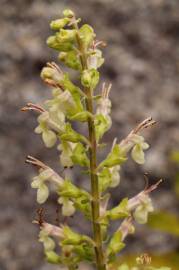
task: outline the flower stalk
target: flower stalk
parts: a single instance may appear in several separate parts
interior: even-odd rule
[[[40,134],[44,143],[47,148],[56,147],[59,152],[59,161],[63,171],[60,175],[41,161],[30,155],[26,158],[27,163],[35,166],[38,170],[38,175],[33,178],[31,187],[37,190],[37,203],[42,204],[47,202],[51,189],[58,195],[57,202],[60,206],[60,212],[65,218],[64,224],[59,224],[59,219],[57,226],[44,221],[42,208],[38,211],[39,219],[34,222],[40,225],[39,241],[43,244],[45,257],[49,263],[66,266],[70,270],[76,270],[82,261],[95,264],[97,270],[105,270],[110,269],[111,265],[117,261],[117,255],[125,246],[124,242],[127,236],[135,232],[135,222],[142,224],[147,222],[148,214],[153,211],[152,201],[149,196],[151,191],[155,190],[160,182],[146,188],[131,199],[125,198],[115,207],[108,209],[108,202],[111,194],[107,192],[108,188],[117,187],[120,183],[120,173],[122,165],[126,162],[129,152],[136,163],[141,164],[145,162],[144,150],[150,148],[140,134],[142,130],[155,124],[151,117],[146,119],[130,132],[128,136],[120,142],[115,137],[110,151],[105,158],[98,165],[97,154],[99,147],[106,146],[101,141],[104,135],[111,127],[112,123],[111,116],[111,101],[109,97],[109,93],[112,85],[102,84],[102,90],[100,96],[94,93],[99,81],[100,74],[98,70],[104,61],[100,47],[105,45],[103,41],[98,41],[92,27],[87,24],[79,26],[81,20],[76,18],[74,12],[66,9],[63,13],[64,17],[51,22],[50,27],[55,33],[47,39],[47,45],[59,52],[58,59],[66,66],[76,71],[80,78],[80,87],[72,82],[68,73],[66,73],[54,62],[49,63],[42,69],[41,78],[50,88],[52,98],[42,105],[29,103],[22,108],[22,112],[31,111],[38,113],[38,125],[35,129],[35,133]],[[66,222],[67,218],[74,215],[76,210],[80,212],[92,223],[93,237],[81,234],[73,230]],[[91,188],[90,192],[76,185],[68,174],[63,173],[65,169],[71,169],[76,165],[82,167],[90,176]],[[77,131],[73,127],[73,122],[86,123],[88,135],[86,136]],[[118,229],[109,236],[108,228],[112,220],[120,220]],[[116,270],[124,270],[123,265]],[[126,270],[134,270],[129,268],[125,266]],[[135,270],[140,270],[139,266]]]

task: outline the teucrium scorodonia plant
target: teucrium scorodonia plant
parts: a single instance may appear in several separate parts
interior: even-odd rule
[[[39,175],[33,178],[32,187],[37,190],[37,202],[42,205],[49,197],[49,187],[52,183],[58,196],[58,203],[62,206],[61,213],[67,217],[74,215],[76,211],[80,211],[92,223],[93,233],[91,238],[76,232],[67,225],[53,225],[39,219],[40,229],[39,240],[43,243],[46,259],[51,263],[64,265],[71,269],[76,269],[82,260],[96,265],[96,269],[101,270],[109,269],[112,264],[117,259],[117,255],[125,246],[124,241],[127,235],[134,233],[134,221],[143,224],[147,222],[148,213],[154,210],[149,196],[150,192],[156,188],[158,184],[148,187],[131,199],[125,198],[114,208],[108,210],[108,202],[110,195],[106,190],[118,186],[120,179],[120,169],[122,164],[126,162],[130,151],[133,160],[140,164],[145,163],[144,152],[149,146],[141,135],[141,131],[155,123],[151,118],[146,119],[130,132],[128,136],[120,142],[116,139],[114,140],[109,153],[103,161],[97,162],[97,153],[102,145],[102,137],[110,128],[112,123],[110,115],[111,109],[111,102],[109,98],[110,85],[103,84],[100,95],[95,95],[95,90],[99,82],[100,76],[98,69],[104,62],[100,48],[104,46],[104,42],[98,41],[92,27],[87,24],[79,26],[80,21],[70,9],[63,12],[64,17],[51,22],[50,26],[54,33],[46,40],[49,47],[59,52],[58,59],[70,68],[76,70],[80,88],[71,81],[69,74],[64,72],[58,65],[52,62],[42,69],[41,78],[51,89],[52,98],[42,106],[30,103],[22,110],[33,110],[39,113],[37,126],[35,132],[42,135],[42,139],[46,147],[56,146],[60,153],[60,163],[62,167],[67,168],[77,165],[82,167],[87,173],[91,182],[91,191],[89,192],[75,185],[71,179],[67,179],[40,161],[30,156],[27,157],[27,162],[39,167]],[[111,220],[122,220],[117,230],[109,237],[107,231]],[[80,122],[85,125],[88,131],[87,137],[74,129],[74,122]],[[129,269],[123,264],[119,269]],[[138,266],[134,269],[145,269]]]

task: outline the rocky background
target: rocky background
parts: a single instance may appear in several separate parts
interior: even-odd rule
[[[106,62],[102,69],[103,75],[103,81],[112,82],[113,86],[111,96],[113,103],[113,127],[111,133],[106,135],[105,142],[111,142],[111,137],[123,138],[138,122],[151,115],[158,122],[157,126],[145,132],[146,139],[152,146],[148,152],[145,167],[138,166],[131,161],[123,168],[121,186],[114,191],[113,203],[117,203],[124,195],[132,196],[144,187],[143,172],[148,172],[151,183],[162,177],[165,180],[158,191],[153,194],[154,203],[158,209],[167,209],[176,213],[179,205],[173,190],[173,181],[176,169],[169,160],[170,150],[179,148],[179,93],[178,89],[179,81],[179,0],[73,0],[69,1],[45,0],[0,0],[0,6],[0,134],[0,180],[1,184],[0,193],[0,270],[33,270],[60,269],[46,264],[43,260],[42,246],[37,242],[38,228],[31,222],[35,218],[37,206],[34,192],[30,187],[30,179],[35,173],[34,169],[24,164],[26,155],[30,154],[39,158],[54,167],[58,167],[58,156],[55,150],[46,150],[39,136],[34,134],[33,130],[36,125],[36,118],[34,114],[28,113],[24,114],[20,112],[20,108],[27,102],[41,102],[49,96],[49,90],[44,86],[39,77],[40,70],[48,60],[55,60],[55,53],[45,45],[45,41],[50,33],[49,23],[52,18],[57,17],[66,6],[74,9],[79,16],[94,27],[99,39],[105,40],[108,45],[104,51]],[[138,227],[135,237],[129,238],[127,251],[133,252],[152,251],[158,253],[172,252],[179,249],[178,240],[168,235],[152,231],[144,227]],[[53,195],[45,207],[48,220],[55,221],[55,199]],[[88,226],[80,220],[80,229],[88,232]],[[70,222],[75,226],[79,224],[79,218]]]

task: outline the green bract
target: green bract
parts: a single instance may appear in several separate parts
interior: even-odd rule
[[[110,153],[109,153],[107,157],[99,166],[102,167],[109,167],[109,168],[114,166],[117,165],[123,164],[126,160],[126,158],[121,150],[119,145],[117,143],[112,149]]]
[[[75,270],[83,260],[96,265],[96,270],[106,270],[113,269],[111,264],[117,260],[117,255],[125,246],[125,237],[135,232],[134,221],[143,224],[147,222],[148,214],[154,210],[149,193],[156,188],[158,184],[148,187],[132,198],[125,198],[117,205],[110,209],[108,203],[111,195],[106,190],[119,186],[121,165],[127,161],[127,154],[131,151],[132,158],[139,164],[143,164],[145,160],[144,152],[149,146],[140,134],[141,130],[155,123],[151,118],[146,119],[128,134],[119,144],[115,138],[112,147],[105,159],[99,162],[98,157],[99,150],[106,145],[103,136],[111,127],[112,123],[111,116],[111,101],[109,97],[110,90],[112,85],[103,83],[99,93],[95,92],[100,78],[99,67],[105,62],[99,47],[104,46],[104,42],[97,40],[93,29],[89,24],[79,25],[80,21],[71,9],[65,9],[62,17],[52,21],[49,25],[54,32],[47,40],[47,45],[58,51],[58,60],[67,67],[72,69],[75,76],[73,83],[69,74],[55,63],[49,63],[41,70],[41,78],[50,88],[50,98],[42,105],[28,103],[22,111],[33,110],[40,114],[37,119],[38,125],[35,130],[36,134],[41,134],[45,146],[49,148],[55,146],[60,152],[59,156],[61,176],[38,159],[28,156],[26,162],[35,165],[39,170],[39,174],[33,178],[31,186],[37,190],[37,202],[41,204],[47,201],[50,191],[55,192],[57,201],[60,211],[60,222],[64,222],[61,216],[65,216],[65,225],[61,224],[56,225],[45,222],[43,216],[42,208],[38,211],[39,215],[38,220],[34,223],[40,223],[39,241],[43,243],[45,256],[49,263],[65,266],[70,270]],[[78,211],[93,224],[93,236],[89,237],[73,230],[67,223],[69,217],[74,215]],[[79,183],[75,184],[73,180],[74,173],[68,173],[75,165],[79,166],[86,178],[90,177],[91,192],[79,187]],[[131,268],[124,264],[114,269],[121,270],[141,270],[146,260],[144,255],[137,265]],[[108,228],[113,220],[119,223],[115,232],[108,236]],[[145,265],[145,270],[158,270],[151,266]],[[161,270],[167,270],[164,266]]]
[[[90,69],[88,70],[84,70],[82,73],[81,78],[81,82],[84,87],[89,87],[90,89],[94,89],[97,85],[99,81],[99,72],[95,69]]]
[[[75,163],[73,164],[77,164],[81,166],[85,166],[88,167],[89,165],[89,160],[86,154],[86,150],[84,146],[80,143],[77,143],[76,147],[74,149],[71,157],[73,162]]]

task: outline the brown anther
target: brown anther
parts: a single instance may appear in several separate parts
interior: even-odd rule
[[[37,159],[29,155],[28,155],[25,161],[26,163],[31,164],[38,167],[43,169],[47,169],[48,168],[44,163]]]

